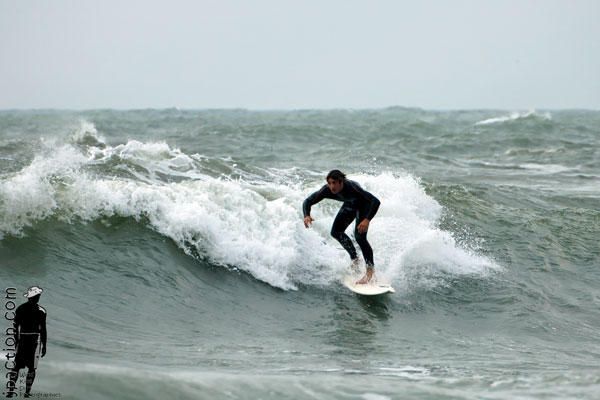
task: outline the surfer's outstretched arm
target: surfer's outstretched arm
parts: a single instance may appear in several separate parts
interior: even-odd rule
[[[310,215],[311,208],[314,204],[318,203],[324,199],[326,194],[329,190],[326,184],[321,189],[311,194],[303,203],[303,213],[305,217]]]
[[[316,204],[325,198],[325,195],[328,190],[327,184],[322,187],[322,188],[312,194],[307,198],[305,200],[302,205],[304,218],[304,224],[307,228],[313,223],[313,219],[310,215],[312,205]]]

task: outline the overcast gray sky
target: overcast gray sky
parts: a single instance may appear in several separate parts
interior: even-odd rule
[[[600,109],[600,0],[430,1],[283,1],[208,1],[78,1],[0,0],[0,108],[144,108],[148,107],[284,109],[307,108],[375,108],[395,105],[436,109],[495,108],[509,109],[580,108]]]

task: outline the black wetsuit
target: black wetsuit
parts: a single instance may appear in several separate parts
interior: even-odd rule
[[[359,233],[357,229],[358,224],[365,218],[371,220],[375,215],[380,205],[380,201],[370,193],[361,188],[359,184],[351,180],[345,179],[343,182],[343,188],[339,193],[333,194],[329,189],[328,185],[324,185],[321,189],[310,195],[303,203],[303,213],[305,217],[310,215],[311,206],[326,198],[341,201],[343,204],[335,219],[331,230],[331,234],[345,249],[353,260],[357,258],[356,250],[349,237],[345,234],[345,230],[354,219],[356,223],[354,235],[360,247],[366,262],[367,266],[374,266],[373,253],[372,249],[367,240],[367,232],[363,233]]]
[[[28,302],[20,305],[15,312],[14,327],[18,341],[14,367],[8,374],[10,381],[7,385],[9,393],[6,397],[11,397],[15,394],[16,386],[19,370],[26,367],[28,371],[26,379],[26,395],[28,395],[35,378],[35,371],[37,367],[37,360],[36,353],[39,343],[45,350],[47,337],[46,326],[46,310],[35,302]]]

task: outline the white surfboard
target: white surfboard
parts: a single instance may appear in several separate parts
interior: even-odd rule
[[[349,274],[344,276],[342,280],[343,285],[353,292],[362,295],[371,296],[375,295],[379,295],[389,293],[395,293],[395,289],[391,285],[387,283],[377,281],[375,276],[369,283],[363,284],[359,284],[355,283],[363,276],[361,275]]]

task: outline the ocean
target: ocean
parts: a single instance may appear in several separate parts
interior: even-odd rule
[[[384,109],[267,111],[231,110],[176,110],[0,111],[0,277],[3,289],[17,288],[16,305],[26,301],[20,294],[34,284],[44,288],[40,303],[47,310],[48,349],[39,366],[32,394],[73,399],[589,399],[600,398],[600,111],[577,110],[519,111],[489,110],[439,111],[394,107]],[[302,223],[301,201],[322,186],[330,169],[339,169],[381,200],[381,207],[369,227],[369,240],[374,250],[377,277],[391,281],[397,293],[376,297],[358,297],[339,283],[350,264],[349,257],[328,232],[341,203],[327,200],[313,206],[314,226],[307,230]],[[3,318],[3,334],[11,322]]]

